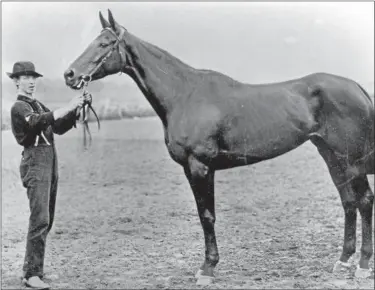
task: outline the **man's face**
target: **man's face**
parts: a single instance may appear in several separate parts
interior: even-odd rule
[[[36,87],[36,77],[32,76],[27,76],[21,76],[17,79],[15,81],[18,86],[18,90],[23,93],[29,95],[33,95],[35,91]]]

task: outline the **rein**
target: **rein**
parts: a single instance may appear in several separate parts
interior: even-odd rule
[[[77,110],[77,116],[79,115],[80,111],[81,110],[82,110],[82,116],[83,130],[84,136],[83,141],[84,149],[87,149],[86,133],[86,131],[89,136],[89,143],[91,146],[92,139],[90,130],[88,124],[88,117],[89,109],[93,112],[96,118],[98,126],[98,130],[100,130],[100,121],[97,115],[90,102],[85,101],[82,108]],[[88,86],[88,82],[84,81],[83,86],[83,93],[87,92],[86,87]]]

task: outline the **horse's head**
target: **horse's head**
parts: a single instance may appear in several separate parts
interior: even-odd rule
[[[85,82],[87,82],[105,77],[105,76],[117,73],[123,70],[126,64],[126,52],[124,47],[123,38],[124,33],[126,30],[115,21],[110,10],[108,10],[108,16],[109,22],[105,19],[99,11],[99,16],[103,29],[99,36],[95,38],[79,57],[75,60],[65,72],[64,75],[66,85],[74,89],[80,89]]]

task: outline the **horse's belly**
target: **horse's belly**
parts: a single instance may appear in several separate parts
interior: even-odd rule
[[[260,99],[256,102],[250,102],[242,107],[236,106],[239,107],[232,111],[231,117],[225,121],[223,131],[223,148],[230,152],[239,156],[250,156],[261,159],[261,158],[268,159],[285,153],[295,148],[300,145],[308,139],[308,135],[317,123],[311,111],[310,105],[301,95],[295,94],[293,95],[282,95],[277,98],[273,98],[278,101],[274,103],[267,98]]]
[[[242,123],[238,123],[237,126],[231,128],[223,138],[223,145],[221,149],[223,159],[226,154],[231,160],[236,160],[241,163],[248,164],[254,163],[269,159],[283,154],[297,147],[308,140],[308,133],[299,124],[299,122],[285,119],[281,120],[269,119],[265,118],[263,122],[255,124],[255,122]]]
[[[300,145],[307,140],[307,137],[299,132],[283,131],[278,134],[274,134],[263,132],[259,134],[255,134],[246,138],[246,137],[242,140],[236,140],[233,145],[228,148],[230,151],[238,153],[238,154],[254,156],[265,157],[265,158],[272,157],[285,153],[295,148]]]

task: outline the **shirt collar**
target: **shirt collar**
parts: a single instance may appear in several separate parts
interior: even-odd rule
[[[36,102],[36,100],[27,96],[23,95],[21,95],[19,94],[17,98],[17,100],[19,100],[29,102]]]

